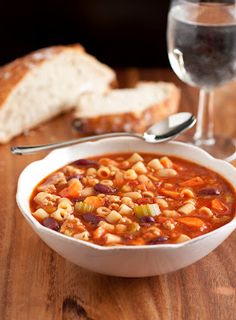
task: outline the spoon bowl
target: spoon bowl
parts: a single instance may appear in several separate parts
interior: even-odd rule
[[[11,153],[15,154],[20,155],[30,154],[42,151],[59,148],[76,144],[89,141],[93,141],[103,139],[114,137],[120,137],[125,136],[134,137],[139,139],[144,140],[149,143],[159,143],[164,142],[170,140],[174,138],[181,133],[189,129],[196,123],[196,119],[191,113],[185,112],[181,112],[169,116],[165,119],[157,123],[152,126],[143,134],[134,133],[130,132],[117,132],[98,135],[81,138],[50,144],[30,146],[17,146],[11,147]]]
[[[147,142],[154,143],[162,142],[170,140],[174,138],[178,135],[189,129],[196,123],[196,119],[195,118],[191,113],[185,112],[175,114],[171,115],[165,119],[160,122],[155,124],[148,129],[144,134],[144,138]]]

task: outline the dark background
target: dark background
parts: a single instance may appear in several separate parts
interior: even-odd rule
[[[136,66],[143,67],[164,67],[168,65],[166,49],[166,23],[169,1],[165,0],[73,0],[64,1],[60,0],[15,0],[0,0],[0,41],[1,45],[0,56],[0,65],[8,62],[15,58],[36,49],[52,45],[80,42],[88,51],[102,61],[114,67]]]

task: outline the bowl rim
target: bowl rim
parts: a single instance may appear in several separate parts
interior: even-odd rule
[[[143,245],[134,245],[136,246],[128,245],[103,246],[87,241],[85,241],[71,237],[65,235],[45,227],[38,221],[34,218],[29,209],[27,211],[22,204],[21,196],[23,188],[25,174],[33,167],[40,163],[45,163],[49,161],[62,152],[75,148],[79,145],[88,145],[88,147],[94,144],[98,144],[102,141],[107,140],[117,140],[124,139],[131,140],[136,138],[124,137],[120,138],[107,138],[95,141],[91,141],[77,144],[67,147],[54,150],[41,159],[32,162],[24,168],[19,177],[17,185],[16,202],[22,214],[31,226],[37,230],[37,233],[42,233],[54,236],[76,244],[100,251],[112,251],[116,250],[120,251],[131,250],[157,250],[169,248],[170,249],[179,248],[187,246],[203,240],[217,233],[221,230],[232,227],[232,233],[236,227],[236,211],[235,213],[235,217],[230,221],[224,225],[214,230],[185,242],[173,244]],[[208,161],[207,164],[217,163],[231,170],[235,170],[236,174],[236,168],[231,164],[223,160],[215,158],[205,151],[196,146],[177,141],[169,141],[162,144],[181,146],[188,149],[194,149]],[[218,172],[209,166],[202,165],[217,173]],[[182,156],[177,156],[184,160],[189,160]],[[236,192],[236,187],[229,182],[233,186]],[[198,164],[197,159],[194,163]]]

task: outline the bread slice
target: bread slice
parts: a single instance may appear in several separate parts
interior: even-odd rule
[[[92,56],[86,53],[82,46],[76,45],[50,47],[36,51],[24,57],[18,59],[0,69],[0,143],[7,142],[13,137],[64,111],[68,110],[75,105],[79,97],[82,93],[90,91],[100,93],[105,92],[116,79],[115,74],[112,69],[101,63]]]
[[[79,131],[88,134],[95,133],[95,134],[107,132],[128,131],[138,132],[142,133],[151,125],[156,122],[177,111],[180,97],[180,91],[173,83],[159,82],[139,82],[135,88],[127,89],[115,89],[103,94],[84,94],[79,98],[78,105],[75,111],[75,119],[73,123],[75,128]]]

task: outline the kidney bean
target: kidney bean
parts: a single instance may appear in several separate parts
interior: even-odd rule
[[[59,230],[60,226],[58,222],[53,218],[51,217],[47,217],[49,218],[45,218],[42,222],[43,226],[44,226],[52,230],[57,231]]]
[[[88,159],[80,159],[76,161],[75,160],[74,164],[80,167],[90,167],[97,168],[99,167],[99,163],[96,161]]]
[[[73,203],[80,202],[84,201],[86,197],[84,196],[79,196],[81,197],[73,198],[70,199]]]
[[[117,190],[117,189],[111,186],[106,185],[99,183],[98,183],[94,186],[94,190],[99,193],[108,194],[114,194]]]
[[[140,220],[141,223],[154,223],[155,221],[155,219],[153,217],[149,216],[143,216],[145,217],[141,217]]]
[[[210,188],[204,188],[198,191],[198,195],[203,196],[207,196],[220,195],[220,191],[216,188],[210,187],[212,188],[208,187]]]
[[[160,236],[158,237],[157,237],[153,239],[149,242],[150,245],[159,244],[166,242],[169,238],[168,236]]]
[[[104,220],[105,219],[99,216],[97,216],[91,213],[85,213],[87,214],[83,214],[82,217],[85,221],[92,224],[96,226],[100,223],[99,222]]]

